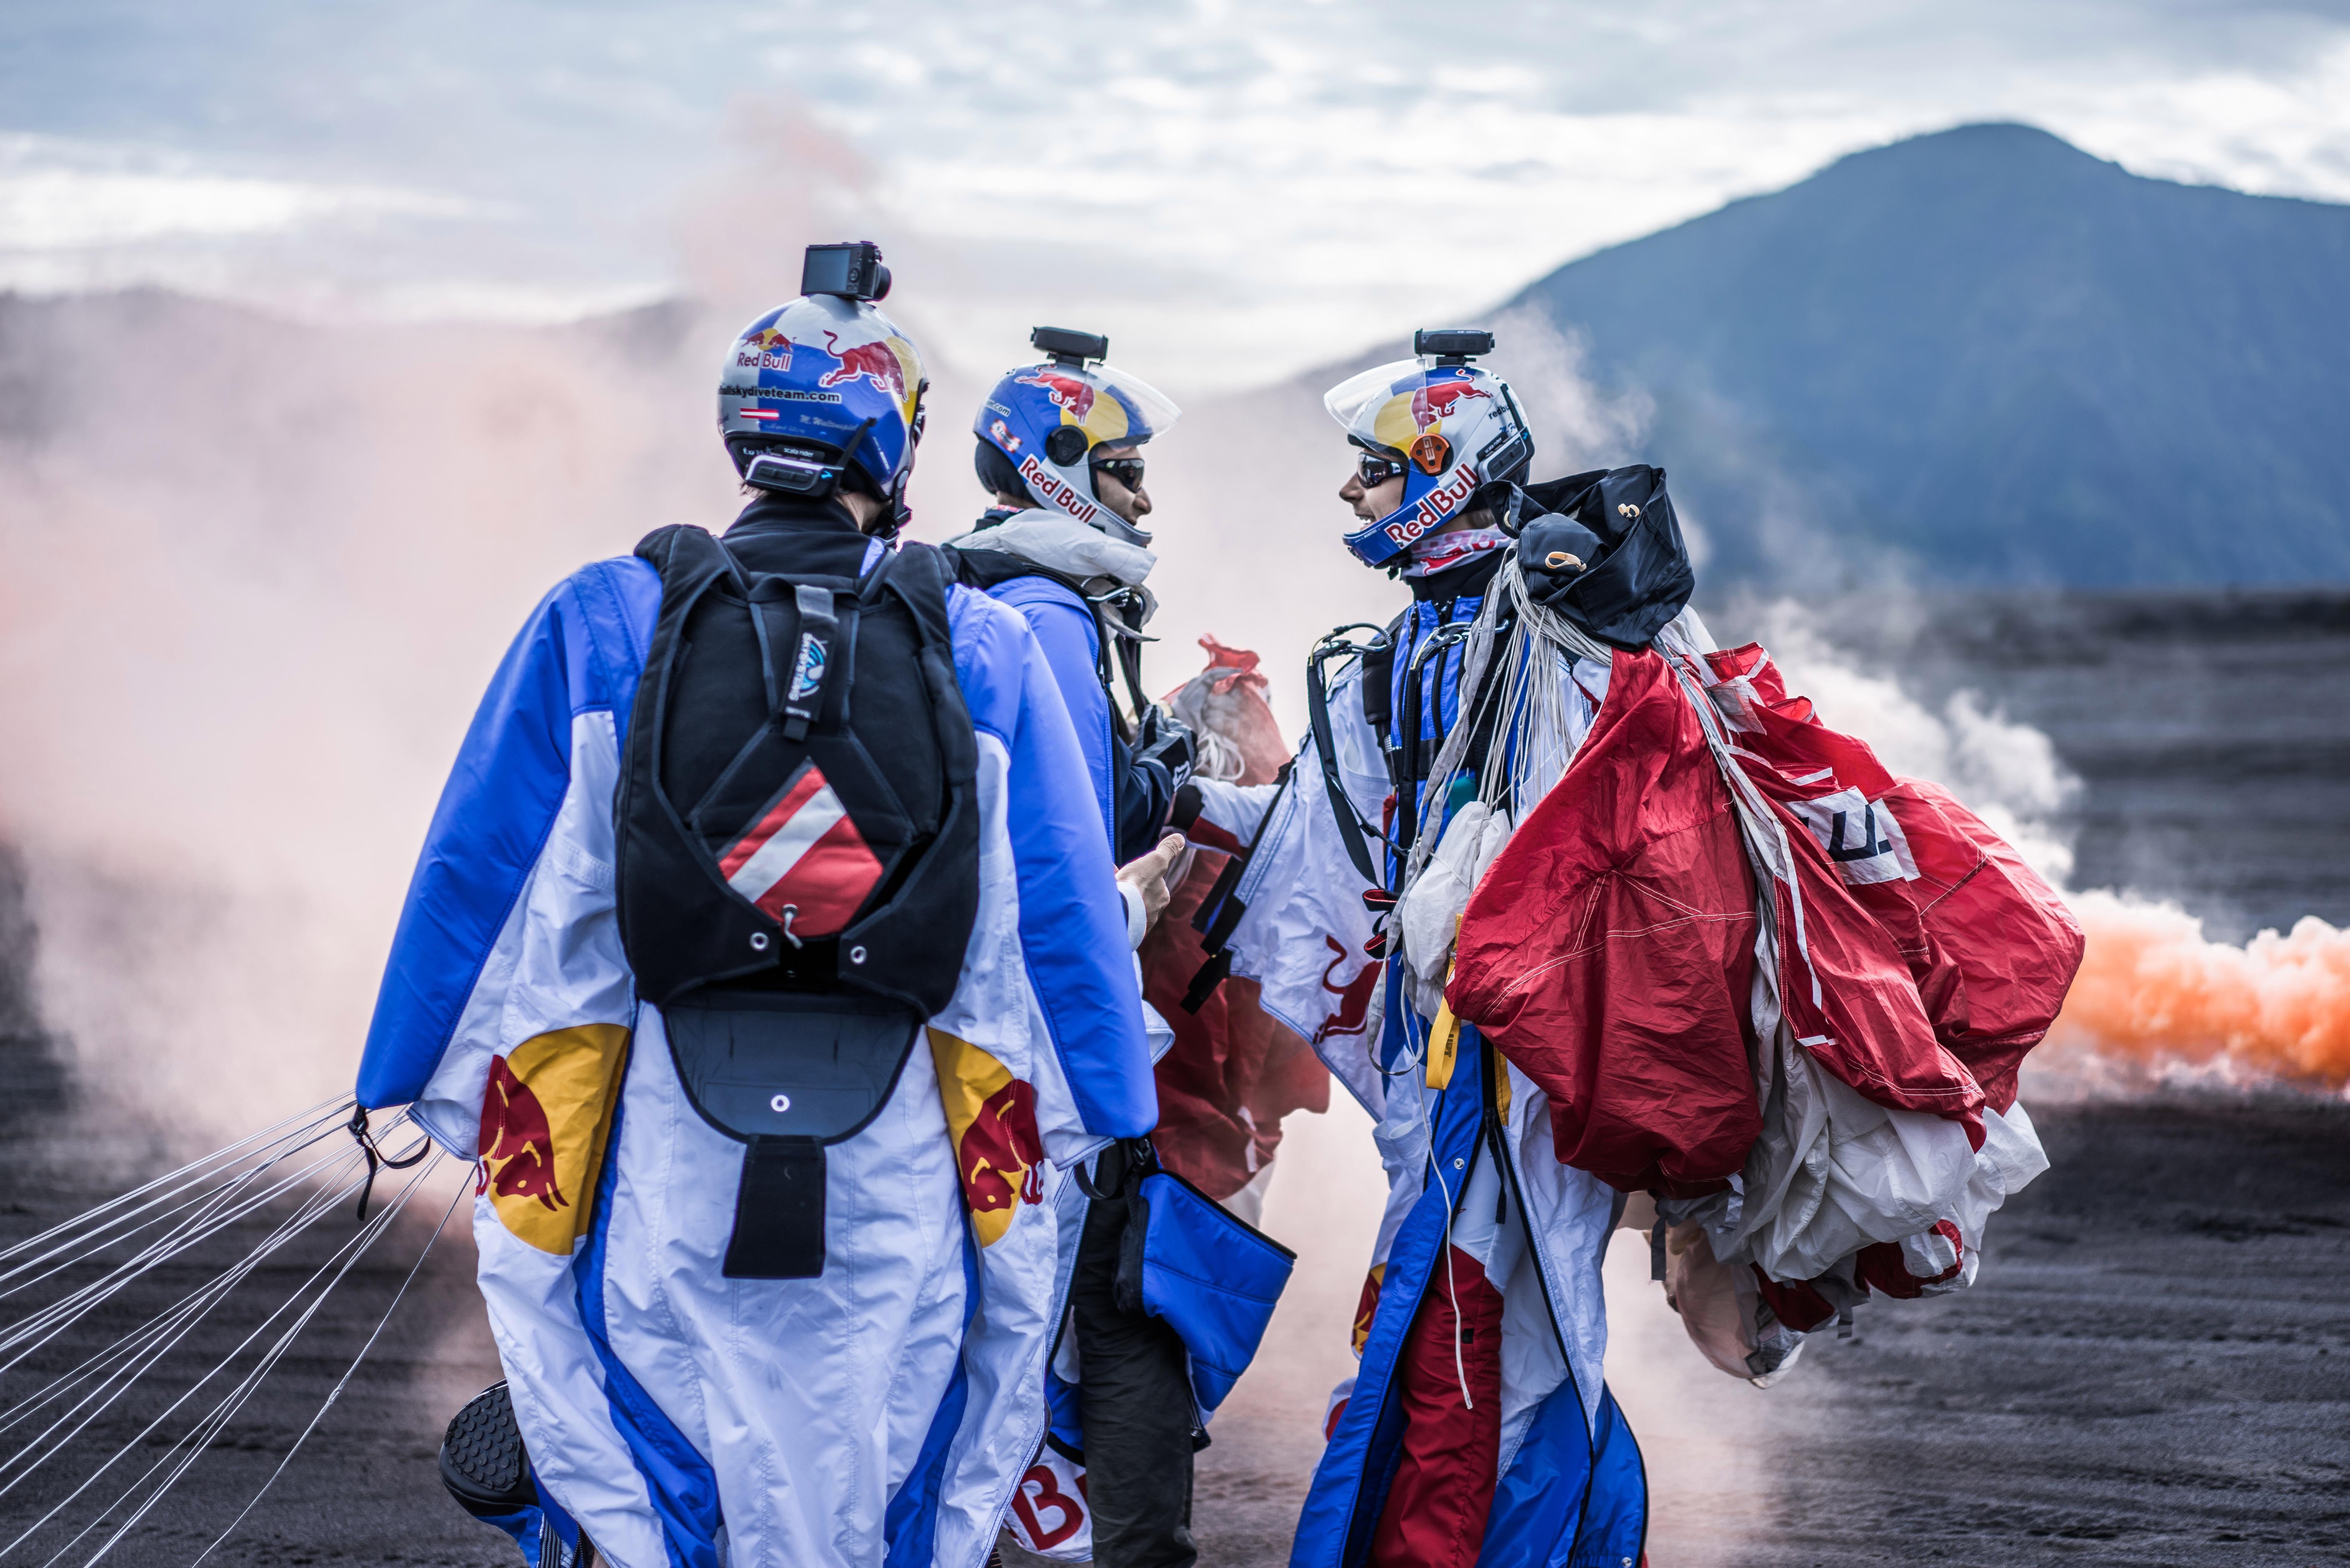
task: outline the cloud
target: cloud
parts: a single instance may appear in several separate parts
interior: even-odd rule
[[[89,234],[153,247],[164,221],[229,226],[177,229],[189,277],[213,291],[271,297],[288,273],[334,275],[343,295],[513,300],[524,293],[644,295],[692,281],[669,238],[680,192],[708,171],[733,104],[788,100],[871,162],[874,224],[1001,258],[996,267],[899,272],[908,295],[927,297],[948,353],[986,363],[1010,331],[1076,306],[1097,313],[1132,364],[1181,393],[1270,382],[1436,317],[1472,314],[1564,260],[1799,178],[1846,151],[1973,119],[2026,119],[2139,171],[2325,199],[2350,199],[2350,20],[2338,6],[1996,3],[1967,7],[1688,0],[1633,10],[1594,4],[1431,14],[1399,0],[1335,6],[1197,0],[1154,9],[1019,2],[978,10],[931,0],[879,10],[786,4],[758,9],[678,0],[619,10],[523,0],[287,15],[255,0],[195,8],[117,0],[102,30],[64,0],[26,0],[0,69],[14,127],[63,143],[171,145],[226,186],[205,192],[95,186],[43,202]],[[93,282],[118,281],[123,265],[96,242],[77,262]],[[401,203],[384,192],[470,203],[470,217]],[[334,231],[288,260],[286,223]]]

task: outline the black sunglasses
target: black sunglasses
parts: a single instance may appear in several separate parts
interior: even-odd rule
[[[1404,476],[1409,471],[1404,462],[1385,458],[1365,451],[1358,455],[1358,476],[1365,488],[1375,488],[1391,479]]]
[[[1139,491],[1142,485],[1145,471],[1145,459],[1138,457],[1096,460],[1090,465],[1095,473],[1106,473],[1118,480],[1129,490]]]

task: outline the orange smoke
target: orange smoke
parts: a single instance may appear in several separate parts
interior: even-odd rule
[[[2208,940],[2199,920],[2171,905],[2133,902],[2095,891],[2071,899],[2088,938],[2084,964],[2050,1040],[2058,1046],[2077,1044],[2156,1067],[2168,1062],[2230,1066],[2252,1075],[2337,1090],[2350,1081],[2350,934],[2312,916],[2301,919],[2287,935],[2265,930],[2242,947]]]

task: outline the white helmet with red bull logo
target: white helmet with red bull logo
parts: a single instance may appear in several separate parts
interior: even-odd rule
[[[1153,536],[1109,511],[1097,497],[1092,469],[1094,455],[1099,449],[1139,445],[1169,430],[1180,416],[1176,404],[1141,380],[1100,362],[1107,352],[1107,339],[1097,335],[1038,327],[1031,341],[1050,357],[1043,363],[1014,369],[1003,376],[985,398],[974,421],[974,433],[1004,459],[1008,469],[1041,507],[1058,511],[1124,542],[1146,546]]]
[[[762,316],[743,331],[728,352],[718,392],[721,435],[746,483],[779,493],[817,500],[833,494],[845,479],[868,488],[889,504],[889,527],[905,521],[903,497],[923,423],[922,398],[928,385],[917,348],[866,296],[811,293]]]
[[[1356,445],[1400,469],[1406,481],[1400,506],[1346,537],[1349,549],[1368,566],[1388,566],[1414,545],[1463,514],[1482,485],[1523,477],[1534,458],[1533,440],[1507,382],[1468,361],[1492,349],[1492,334],[1478,329],[1427,329],[1415,334],[1415,358],[1386,364],[1357,374],[1326,393],[1325,405]]]

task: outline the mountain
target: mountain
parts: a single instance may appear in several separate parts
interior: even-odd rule
[[[1846,157],[1806,181],[1573,263],[1533,285],[1516,299],[1587,340],[1586,376],[1654,399],[1638,455],[1662,465],[1711,545],[1708,579],[1830,587],[1898,572],[1921,585],[2276,583],[2350,579],[2350,207],[2143,179],[2025,125],[1966,126]]]

